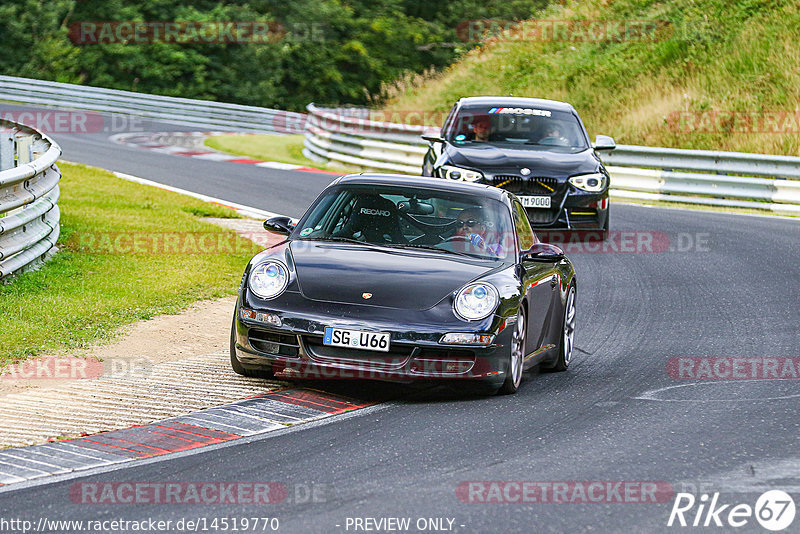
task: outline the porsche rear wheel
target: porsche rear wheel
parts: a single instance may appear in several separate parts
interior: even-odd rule
[[[517,392],[521,382],[524,363],[525,351],[525,343],[527,326],[524,313],[520,307],[512,336],[508,366],[505,380],[498,393],[501,394],[513,394]]]

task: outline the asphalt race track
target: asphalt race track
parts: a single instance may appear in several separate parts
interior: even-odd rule
[[[800,496],[800,380],[732,378],[733,369],[718,365],[713,378],[694,380],[687,358],[724,358],[726,366],[738,358],[794,358],[799,362],[800,288],[800,220],[613,204],[612,227],[620,244],[629,239],[642,244],[632,252],[567,250],[579,276],[577,352],[568,373],[528,374],[516,396],[465,399],[442,387],[350,383],[314,384],[337,393],[362,397],[389,393],[393,400],[346,416],[249,439],[141,462],[116,470],[15,489],[11,486],[0,493],[0,518],[171,520],[206,518],[278,517],[281,532],[357,532],[353,518],[411,518],[409,532],[416,532],[419,518],[451,518],[454,532],[666,532],[673,531],[764,532],[753,516],[742,528],[683,528],[666,526],[677,492],[719,494],[719,504],[755,504],[759,494],[775,488]],[[110,143],[104,133],[86,135],[54,135],[64,150],[63,159],[91,164],[270,211],[298,216],[333,176],[277,170],[166,155]],[[268,505],[88,505],[73,503],[68,492],[75,482],[229,482],[281,481],[290,493],[283,503]],[[500,481],[583,482],[602,481],[605,486],[650,481],[673,489],[661,502],[636,502],[635,496],[603,492],[603,502],[471,502],[461,483]],[[184,128],[162,124],[144,124],[154,131]],[[514,490],[498,500],[520,500]],[[694,521],[697,505],[685,517]],[[798,532],[799,517],[788,531]],[[747,378],[751,366],[740,366]]]

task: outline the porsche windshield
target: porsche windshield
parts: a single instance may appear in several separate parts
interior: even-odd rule
[[[569,151],[584,150],[588,147],[581,125],[575,116],[568,112],[543,109],[532,107],[521,108],[497,107],[482,107],[480,108],[462,108],[447,126],[446,138],[455,145],[484,143],[493,144],[514,144],[548,148],[559,147],[563,150]]]
[[[504,260],[513,254],[515,246],[510,215],[507,207],[497,200],[455,192],[440,191],[399,186],[353,185],[336,187],[323,196],[299,223],[292,235],[292,239],[353,242],[407,249],[424,249],[436,252],[490,260]]]

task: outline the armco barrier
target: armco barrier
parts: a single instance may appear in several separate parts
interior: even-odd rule
[[[612,194],[621,198],[674,201],[715,206],[764,209],[781,213],[800,214],[800,158],[796,157],[715,151],[690,150],[623,145],[601,157],[612,176]]]
[[[61,149],[52,139],[28,127],[6,120],[0,120],[0,281],[13,274],[34,268],[56,252],[55,246],[60,230],[59,224],[60,214],[58,205],[60,172],[55,163],[61,154]]]
[[[800,214],[800,157],[777,156],[743,153],[675,149],[626,145],[618,145],[614,151],[599,153],[611,175],[611,197],[644,200],[661,200],[717,206],[763,209],[781,213]],[[365,118],[344,116],[331,109],[325,109],[309,104],[304,155],[319,161],[335,161],[365,169],[419,174],[428,143],[420,137],[423,133],[438,134],[439,130],[415,126],[371,121]]]
[[[306,108],[309,112],[306,126],[304,154],[310,159],[323,162],[332,161],[369,170],[380,170],[415,174],[419,174],[427,143],[420,136],[428,130],[424,127],[372,121],[365,118],[340,114],[336,110],[319,108],[312,103]]]
[[[109,113],[118,113],[155,119],[166,122],[213,130],[249,132],[288,133],[303,133],[305,114],[282,111],[260,107],[155,95],[8,76],[0,76],[0,99],[23,103]]]

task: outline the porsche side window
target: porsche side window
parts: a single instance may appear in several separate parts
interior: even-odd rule
[[[519,202],[515,201],[513,204],[514,210],[513,208],[514,221],[516,230],[520,245],[520,250],[528,250],[536,241],[535,237],[526,214],[525,210]]]

